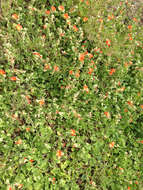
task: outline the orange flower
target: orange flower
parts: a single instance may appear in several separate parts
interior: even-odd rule
[[[54,71],[59,71],[59,67],[58,66],[54,66]]]
[[[133,106],[133,104],[129,101],[127,101],[127,103],[128,105]]]
[[[9,78],[13,81],[16,81],[18,79],[14,76]]]
[[[132,188],[128,186],[128,190],[130,190]]]
[[[88,89],[88,86],[86,85],[84,85],[84,89]]]
[[[76,136],[76,131],[73,129],[71,129],[71,134],[72,136]]]
[[[106,39],[106,43],[109,48],[111,45],[111,41],[108,39]]]
[[[113,69],[110,69],[109,75],[113,75],[111,74],[115,73],[116,69],[112,68]]]
[[[69,74],[72,75],[73,73],[72,69],[71,71],[70,69]]]
[[[46,10],[45,12],[48,16],[50,14],[50,10]]]
[[[63,37],[64,35],[64,33],[60,33],[60,36]]]
[[[80,77],[80,72],[79,71],[75,73],[75,77],[78,77],[76,78]]]
[[[19,24],[18,25],[17,23],[16,28],[19,32],[22,28],[23,27]]]
[[[114,15],[112,13],[112,16],[108,16],[108,20],[110,20],[114,19]]]
[[[43,25],[43,29],[46,29],[47,27],[47,25]]]
[[[0,74],[3,75],[7,73],[3,70],[0,70]]]
[[[76,25],[74,25],[73,28],[77,33],[78,29],[76,26]]]
[[[94,65],[95,63],[92,59],[91,61],[91,65]]]
[[[42,98],[39,102],[40,106],[44,105],[45,102]]]
[[[9,190],[12,190],[12,187],[9,187]]]
[[[140,105],[141,109],[143,109],[143,105]]]
[[[35,161],[32,159],[29,160],[31,163]]]
[[[102,24],[103,21],[102,17],[101,19],[100,17],[99,22],[101,22]]]
[[[95,53],[99,53],[100,52],[101,54],[100,48],[96,48],[95,50],[94,48]]]
[[[80,54],[79,57],[79,59],[81,62],[84,61],[85,55],[86,54]]]
[[[14,143],[16,144],[22,144],[22,140],[20,138],[19,140]]]
[[[93,68],[89,68],[89,70],[88,74],[90,74],[91,75],[93,71]]]
[[[139,92],[136,94],[139,96],[142,94]]]
[[[87,51],[82,54],[86,55],[88,54],[88,51]]]
[[[51,6],[51,9],[54,13],[56,10],[57,9],[53,6]]]
[[[89,1],[86,1],[86,5],[89,5]]]
[[[109,117],[110,119],[110,113],[108,112],[104,112],[104,113],[108,119]]]
[[[39,54],[41,53],[35,52],[33,52],[33,54],[39,56],[41,58],[43,57]]]
[[[88,94],[89,90],[87,85],[84,85],[83,89],[84,87],[84,92],[85,90]]]
[[[32,12],[33,11],[37,10],[35,8],[31,8]]]
[[[64,7],[61,5],[57,8],[61,11],[64,11]]]
[[[69,17],[68,13],[65,13],[64,16],[65,19],[68,19]]]
[[[123,171],[124,169],[119,167],[119,170]]]
[[[85,22],[89,19],[86,17],[84,17],[83,20]]]
[[[125,63],[124,66],[127,67],[128,67],[128,63]]]
[[[135,18],[133,18],[133,21],[137,22],[137,19]]]
[[[17,14],[13,14],[12,17],[13,19],[17,20],[19,18]]]
[[[142,144],[143,144],[143,140],[139,141],[138,142]]]
[[[132,25],[128,25],[128,29],[131,30],[132,29]]]
[[[26,128],[26,131],[29,132],[30,130],[30,128]]]
[[[58,155],[56,156],[60,158],[63,154],[61,150],[58,150],[56,155]]]
[[[37,52],[33,52],[34,55],[36,55],[40,56],[40,53]]]
[[[53,184],[55,184],[55,182],[56,178],[54,176],[53,178]]]
[[[133,40],[132,35],[130,34],[128,34],[129,38],[129,40]]]
[[[65,88],[63,87],[65,86],[61,86],[61,89]]]
[[[88,54],[89,58],[91,59],[93,56],[93,54]]]
[[[115,143],[116,142],[111,142],[110,144],[109,142],[109,147],[112,148],[114,147]]]

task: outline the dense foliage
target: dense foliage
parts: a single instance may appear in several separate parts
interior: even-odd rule
[[[64,1],[30,0],[32,1],[14,0],[8,12],[3,12],[3,16],[0,21],[0,177],[0,190],[14,190],[18,189],[29,190],[69,190],[89,189],[102,190],[143,190],[143,154],[142,150],[143,146],[143,32],[140,14],[141,12],[139,8],[137,14],[129,17],[127,13],[133,5],[130,1],[100,1],[72,0]]]

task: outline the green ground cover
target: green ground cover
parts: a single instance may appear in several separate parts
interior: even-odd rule
[[[55,0],[15,0],[6,2],[2,1],[2,14],[0,18],[0,190],[14,190],[18,189],[27,190],[123,190],[143,190],[143,75],[143,28],[141,16],[142,5],[135,14],[131,14],[133,7],[132,1],[107,1],[65,0],[61,1]]]

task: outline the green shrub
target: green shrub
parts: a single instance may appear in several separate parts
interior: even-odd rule
[[[134,189],[141,190],[143,186],[142,150],[143,138],[143,101],[142,97],[143,91],[143,69],[142,62],[143,58],[142,47],[142,27],[139,23],[139,17],[134,17],[128,24],[124,23],[126,16],[125,10],[126,2],[99,1],[54,1],[19,1],[13,2],[7,16],[3,16],[0,25],[1,46],[0,51],[0,130],[1,134],[0,141],[0,172],[1,176],[0,189],[46,190],[53,189],[69,189],[76,190],[80,189],[115,190]]]

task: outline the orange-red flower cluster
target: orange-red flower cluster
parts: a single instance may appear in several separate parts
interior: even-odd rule
[[[110,113],[108,112],[104,112],[105,116],[108,118],[110,118]]]
[[[64,153],[60,150],[58,150],[56,156],[57,154],[57,157],[61,158],[61,157],[63,154]]]
[[[110,148],[114,148],[115,142],[111,142],[110,144],[109,142],[109,146]]]
[[[72,136],[76,136],[76,131],[73,129],[71,129],[71,134]]]
[[[106,43],[109,48],[111,45],[111,40],[107,39],[106,38]]]
[[[19,32],[22,28],[23,27],[19,24],[18,25],[17,23],[16,28]]]
[[[13,14],[12,17],[12,18],[16,20],[20,17],[16,14]]]
[[[6,73],[4,70],[0,70],[0,74],[3,75],[7,74]]]
[[[113,75],[111,74],[115,73],[116,69],[112,68],[113,69],[110,69],[109,75]]]

